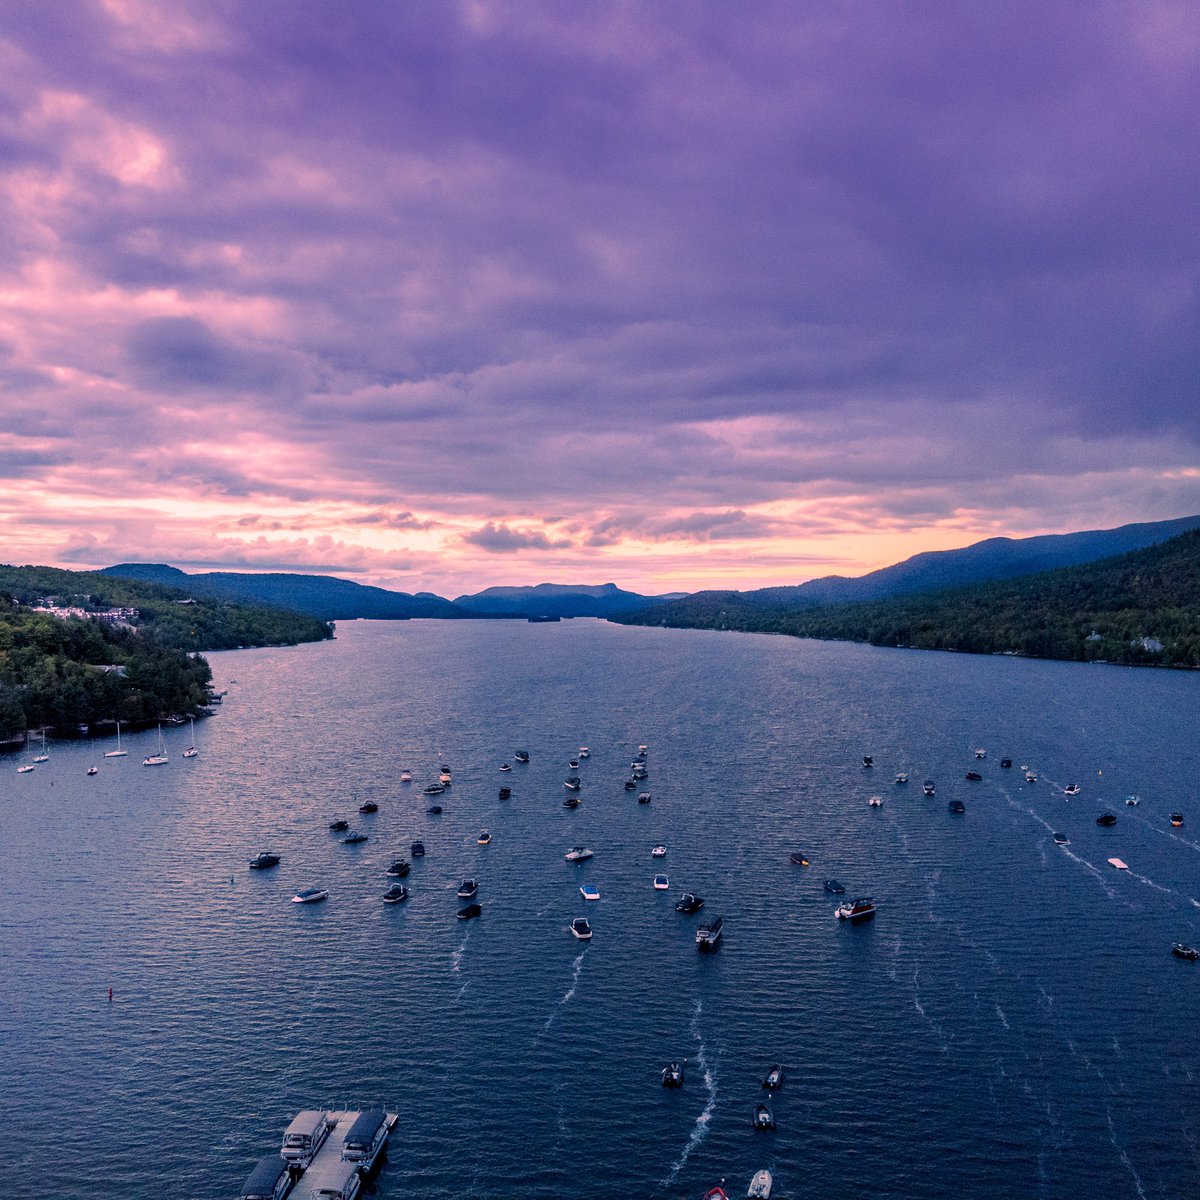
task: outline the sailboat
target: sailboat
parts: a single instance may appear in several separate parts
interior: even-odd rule
[[[194,758],[198,756],[198,751],[194,744],[194,718],[189,718],[191,727],[191,744],[182,753],[182,757],[186,759],[190,758]]]
[[[166,765],[169,761],[164,744],[161,726],[159,724],[158,729],[159,747],[157,753],[150,755],[143,760],[143,766],[149,766]]]
[[[41,731],[41,739],[42,743],[41,752],[32,759],[33,764],[49,762],[49,756],[46,750],[45,730]]]
[[[117,749],[110,751],[104,753],[104,758],[114,758],[127,756],[128,752],[121,748],[120,733],[120,722],[117,720]]]

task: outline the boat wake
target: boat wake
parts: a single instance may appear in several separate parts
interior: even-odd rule
[[[465,935],[462,942],[451,954],[451,965],[452,973],[456,975],[460,973],[463,958],[470,936],[470,930]]]
[[[705,1106],[697,1118],[687,1142],[667,1177],[662,1182],[664,1186],[671,1186],[687,1161],[691,1153],[706,1137],[710,1121],[716,1106],[717,1092],[714,1074],[707,1060],[707,1051],[700,1026],[700,1017],[702,1013],[702,1003],[698,998],[694,1004],[693,1016],[690,1026],[692,1034],[698,1045],[695,1062],[701,1071],[707,1093]]]
[[[576,957],[573,963],[573,970],[570,984],[567,990],[561,998],[556,1007],[547,1018],[541,1032],[543,1035],[548,1032],[561,1010],[575,996],[584,961],[586,950],[582,950]]]

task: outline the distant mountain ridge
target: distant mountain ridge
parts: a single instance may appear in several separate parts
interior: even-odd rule
[[[473,612],[504,613],[523,616],[608,617],[619,613],[637,611],[679,598],[684,594],[680,593],[658,596],[647,596],[624,590],[612,583],[600,585],[569,585],[544,583],[535,586],[491,587],[478,593],[456,597],[454,603]]]
[[[232,600],[251,600],[309,614],[325,621],[361,618],[378,619],[407,619],[417,617],[462,618],[474,615],[431,593],[411,594],[391,591],[331,576],[287,573],[255,573],[215,572],[191,574],[165,564],[124,563],[102,569],[100,573],[161,584],[185,590],[195,595]]]

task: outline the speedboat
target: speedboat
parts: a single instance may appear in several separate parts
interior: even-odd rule
[[[349,822],[344,819],[338,819],[329,823],[328,828],[334,832],[343,832],[349,829]]]
[[[372,801],[368,801],[361,805],[360,804],[358,811],[364,814],[370,814],[378,812],[378,804]]]
[[[699,911],[703,908],[705,902],[703,897],[690,893],[684,893],[676,903],[675,908],[677,912],[685,914],[693,914]]]
[[[403,783],[410,783],[412,780],[412,776],[411,772],[407,770],[403,770],[400,775],[400,781]]]
[[[868,769],[873,767],[873,756],[865,754],[862,757],[862,764],[864,769]]]
[[[600,893],[597,885],[584,883],[579,889],[581,896],[587,901],[598,901],[600,898]]]
[[[581,787],[581,779],[577,776],[569,776],[564,781],[564,787],[572,791],[579,791]]]
[[[567,861],[574,862],[581,862],[593,857],[594,852],[586,847],[580,846],[576,846],[567,851],[564,856]]]
[[[637,779],[629,778],[624,783],[625,790],[630,791],[636,790],[637,786]]]
[[[1113,825],[1117,822],[1117,817],[1113,814],[1109,812],[1105,812],[1095,819],[1097,824],[1105,827],[1109,827]]]
[[[922,786],[924,795],[929,796],[933,796],[935,793],[935,785],[933,780],[925,780]]]
[[[424,788],[424,794],[429,795],[439,795],[445,792],[445,785],[438,783],[440,784],[430,784]]]
[[[665,857],[667,850],[666,846],[660,844],[653,847],[650,853],[652,857],[657,858]]]
[[[976,748],[974,752],[976,759],[985,759],[987,755],[986,749],[982,748]]]
[[[773,1184],[773,1178],[770,1171],[764,1168],[756,1172],[751,1181],[747,1193],[747,1200],[769,1200]]]
[[[477,839],[477,844],[482,845],[486,845],[490,843],[491,839],[490,831],[484,830],[480,832],[480,833]]]
[[[955,814],[963,814],[966,810],[965,804],[960,800],[951,800],[948,804],[948,812]]]
[[[442,805],[434,804],[427,809],[427,813],[431,815],[441,815],[443,811]]]
[[[669,882],[668,877],[664,874],[655,874],[653,881],[653,886],[655,890],[669,890]]]
[[[581,804],[581,800],[578,796],[572,795],[565,798],[562,802],[562,807],[570,809],[578,808]]]
[[[480,903],[471,903],[458,910],[457,914],[457,918],[461,920],[468,920],[479,916],[482,911]]]
[[[798,851],[792,852],[789,856],[789,860],[792,864],[800,866],[809,866],[809,861],[804,853]]]
[[[511,765],[507,763],[500,764],[499,770],[502,772],[508,772],[512,770]]]
[[[570,769],[574,770],[578,769],[580,764],[578,759],[570,759],[568,765]]]
[[[868,805],[872,807],[881,807],[883,804],[883,799],[882,795],[872,795],[868,800]]]
[[[1200,951],[1189,945],[1181,943],[1176,943],[1172,945],[1172,951],[1175,956],[1190,961],[1197,961],[1200,957]]]
[[[981,781],[983,777],[978,771],[972,770],[966,772],[965,778],[970,781]]]
[[[723,930],[723,918],[719,916],[700,924],[697,928],[695,934],[695,939],[698,949],[702,951],[712,951],[718,949]]]
[[[260,852],[256,857],[249,861],[249,867],[252,869],[267,869],[278,865],[280,861],[280,856],[267,852]]]
[[[1183,824],[1183,814],[1176,812],[1172,812],[1169,817],[1170,823],[1172,827],[1181,827]]]
[[[325,900],[329,894],[324,888],[309,888],[298,893],[292,897],[292,903],[303,904],[315,903]]]
[[[672,1062],[661,1070],[662,1087],[677,1089],[683,1087],[684,1073],[682,1064],[678,1062]]]
[[[341,839],[343,844],[351,845],[365,842],[369,840],[368,835],[359,831],[351,831],[346,836]]]
[[[760,1103],[755,1106],[754,1121],[754,1128],[758,1130],[774,1130],[776,1126],[770,1107],[764,1103]]]
[[[439,782],[445,785],[450,785],[452,782],[452,773],[447,770],[442,770],[439,774]]]
[[[413,857],[421,857],[425,855],[425,847],[423,842],[419,841],[413,841],[411,844],[410,851]]]
[[[401,878],[407,877],[410,872],[410,865],[408,861],[401,858],[395,860],[390,864],[385,873],[388,877]]]
[[[1081,789],[1077,783],[1069,783],[1064,789],[1064,795],[1069,796],[1079,795]]]
[[[1009,769],[1013,766],[1011,757],[1002,757],[1000,761],[1000,768]]]
[[[1118,870],[1129,870],[1128,865],[1122,860],[1116,857],[1112,857],[1107,860],[1109,864]]]
[[[648,778],[648,769],[643,765],[639,765],[631,771],[632,778],[636,781],[641,781]]]
[[[1065,845],[1069,844],[1069,840],[1066,835],[1060,832],[1056,832],[1052,834],[1053,840],[1057,845]]]
[[[719,1186],[715,1186],[705,1192],[701,1200],[728,1200],[728,1196],[725,1190]]]
[[[905,772],[898,772],[895,777],[895,784],[906,784],[909,778],[908,774]]]
[[[578,759],[584,759],[590,757],[590,749],[586,746],[581,746],[578,751]]]
[[[407,889],[404,885],[396,884],[388,888],[381,898],[386,903],[393,904],[401,902],[407,899],[409,894]]]
[[[638,748],[638,758],[641,760],[645,760],[647,753],[649,747],[645,744],[640,744]]]
[[[844,894],[846,889],[844,885],[837,879],[828,879],[824,881],[824,889],[827,893],[834,894]]]
[[[478,882],[474,879],[464,879],[460,884],[457,890],[457,894],[458,898],[469,899],[475,896],[478,890]]]
[[[529,752],[525,750],[516,750],[513,755],[515,761],[522,763],[528,763],[530,760]]]
[[[1031,784],[1037,782],[1038,777],[1036,772],[1028,769],[1025,774],[1025,778],[1026,782]]]
[[[762,1087],[769,1090],[777,1090],[782,1086],[784,1078],[783,1070],[780,1064],[772,1064],[762,1082]]]
[[[644,805],[651,803],[651,792],[640,792],[637,798],[637,802]]]
[[[580,940],[591,940],[593,932],[587,918],[581,917],[573,919],[569,928],[573,936]]]
[[[1130,795],[1125,798],[1125,804],[1128,806],[1138,806],[1140,803],[1140,798],[1136,795]]]
[[[98,774],[98,768],[93,765],[88,768],[85,775],[92,776]]]
[[[853,923],[872,919],[878,909],[871,897],[861,897],[850,902],[844,903],[837,908],[835,914],[838,919],[848,920]]]
[[[499,787],[498,796],[499,800],[507,800],[511,798],[512,792],[511,788],[506,786]]]

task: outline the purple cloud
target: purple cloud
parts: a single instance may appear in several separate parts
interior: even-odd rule
[[[479,529],[463,535],[462,542],[479,547],[490,553],[510,553],[526,550],[551,550],[569,547],[572,543],[565,539],[552,541],[539,531],[526,532],[513,529],[505,525],[489,522]]]

